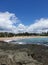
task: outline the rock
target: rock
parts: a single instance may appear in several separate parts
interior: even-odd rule
[[[35,46],[34,44],[32,47],[31,45],[14,45],[14,44],[7,44],[7,43],[5,43],[4,44],[2,43],[2,44],[0,44],[0,65],[48,65],[48,60],[47,60],[48,59],[48,51],[46,51],[46,50],[48,50],[48,48],[45,47],[45,50],[44,47],[40,46],[37,45]],[[43,50],[41,48],[43,48]],[[43,52],[42,51],[43,51]],[[46,52],[45,51],[46,51]]]

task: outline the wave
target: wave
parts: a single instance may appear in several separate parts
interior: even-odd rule
[[[11,42],[13,40],[4,40],[4,42]]]
[[[48,38],[31,38],[27,39],[23,39],[15,40],[17,39],[11,40],[4,40],[4,42],[6,42],[14,44],[35,44],[48,46]]]

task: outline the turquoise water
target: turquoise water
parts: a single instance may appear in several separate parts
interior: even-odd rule
[[[48,44],[48,38],[24,38],[26,39],[14,40],[12,41],[14,42],[18,42],[18,43],[22,42],[23,45],[23,43],[26,44]]]

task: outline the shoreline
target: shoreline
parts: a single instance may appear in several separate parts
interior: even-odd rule
[[[16,39],[16,40],[20,39],[31,38],[48,38],[48,36],[17,36],[15,37],[0,37],[0,41],[8,40],[12,40]]]

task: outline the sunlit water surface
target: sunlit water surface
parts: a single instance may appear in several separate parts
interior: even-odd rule
[[[23,44],[41,44],[48,45],[48,38],[25,38],[23,39],[13,40],[10,42],[14,43]]]

